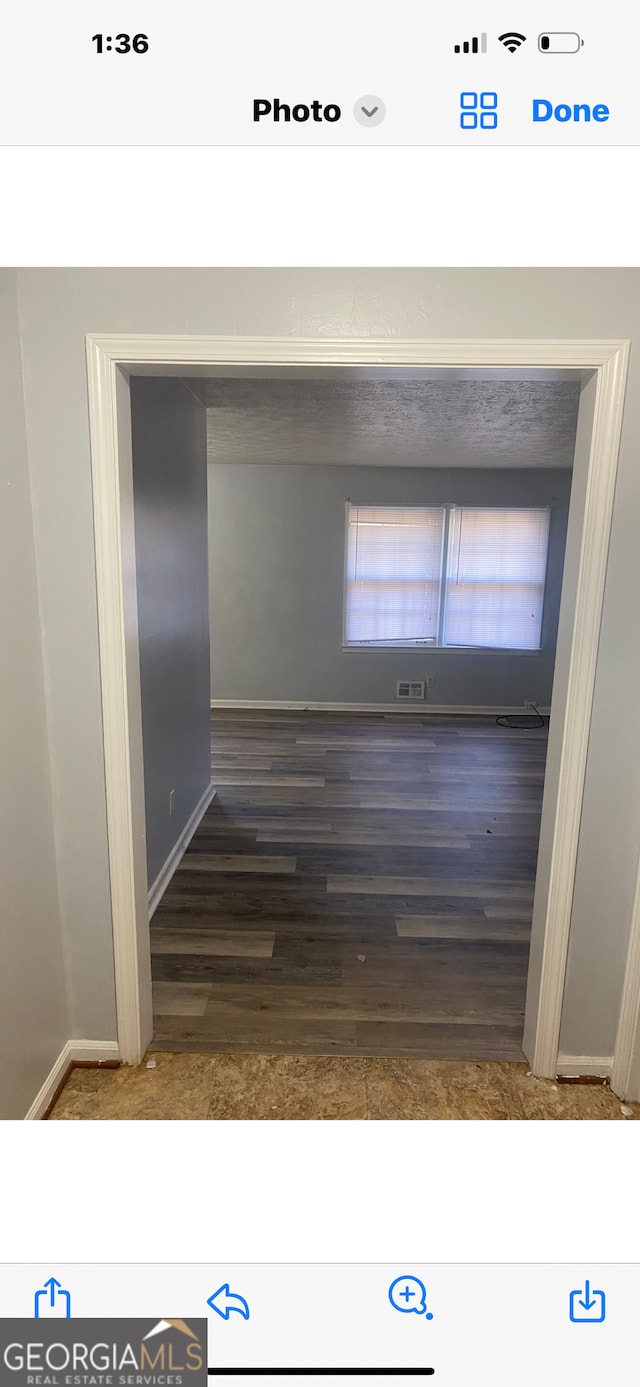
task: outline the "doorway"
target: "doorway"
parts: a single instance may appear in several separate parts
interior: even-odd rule
[[[532,909],[554,657],[580,393],[580,380],[397,369],[309,375],[279,368],[271,375],[131,380],[148,864],[152,895],[175,838],[209,780],[207,704],[208,660],[199,612],[206,607],[203,404],[206,408],[212,714],[210,774],[217,791],[151,920],[155,1049],[521,1061]],[[543,712],[522,719],[525,699],[534,700]],[[495,723],[498,714],[515,715],[515,726]],[[172,786],[179,817],[166,812]],[[197,448],[192,440],[193,417],[200,425]]]
[[[548,771],[545,784],[539,866],[536,882],[524,1049],[536,1074],[558,1073],[558,1038],[588,731],[626,365],[626,343],[305,343],[91,338],[88,344],[109,823],[120,1048],[123,1059],[137,1062],[151,1037],[149,935],[145,865],[141,849],[144,839],[140,697],[137,646],[128,373],[153,371],[182,376],[233,366],[265,368],[279,365],[357,370],[378,365],[456,370],[468,368],[570,371],[579,374],[582,383],[581,414],[576,460],[580,465],[574,488],[560,622],[562,656],[556,666]]]

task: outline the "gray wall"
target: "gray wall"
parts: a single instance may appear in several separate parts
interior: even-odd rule
[[[210,781],[209,652],[206,427],[205,408],[180,380],[135,378],[131,382],[134,506],[148,882],[152,886]],[[174,790],[173,814],[169,807],[169,791]]]
[[[640,273],[634,269],[221,269],[28,269],[17,272],[37,561],[39,575],[54,795],[58,825],[58,878],[76,1035],[114,1038],[115,1018],[98,648],[85,345],[86,332],[357,338],[630,338],[634,341],[625,410],[589,749],[577,882],[579,906],[573,913],[561,1048],[585,1055],[611,1055],[616,1031],[640,844],[640,721],[637,716],[637,691],[640,686],[640,642],[628,637],[635,629],[640,570],[640,352]]]
[[[55,871],[54,834],[47,740],[45,697],[29,480],[14,275],[0,271],[0,463],[1,467],[0,552],[3,573],[0,583],[0,848],[1,911],[0,1024],[0,1118],[23,1118],[68,1038],[62,943]]]
[[[571,475],[567,470],[439,469],[236,464],[209,465],[212,698],[226,699],[394,704],[396,680],[434,674],[435,682],[428,701],[437,706],[522,706],[526,699],[550,705]],[[411,504],[528,505],[552,507],[547,583],[541,652],[460,652],[440,650],[342,650],[345,546],[345,500],[366,504]]]

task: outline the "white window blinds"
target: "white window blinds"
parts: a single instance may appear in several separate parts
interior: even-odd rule
[[[437,643],[438,631],[445,508],[361,506],[352,504],[349,508],[345,638],[347,644],[378,645],[384,646]]]
[[[450,514],[443,645],[537,650],[540,646],[549,528],[549,511],[545,509],[485,509],[451,507]]]

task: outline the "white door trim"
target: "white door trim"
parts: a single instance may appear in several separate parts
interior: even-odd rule
[[[120,369],[233,365],[397,366],[562,368],[596,372],[597,384],[562,743],[559,793],[554,813],[550,880],[545,912],[540,983],[532,1029],[535,1039],[529,1060],[536,1075],[556,1075],[572,901],[594,684],[629,349],[628,341],[538,340],[416,340],[237,338],[88,334],[87,349],[107,804],[119,1045],[123,1061],[138,1063],[151,1036],[151,1011],[146,869],[144,850],[144,816],[140,780],[142,760],[139,676],[136,660],[137,618],[132,524],[122,525],[123,498],[130,498],[130,468],[117,401]]]
[[[622,1098],[640,1102],[640,869],[639,865],[636,883],[622,1000],[611,1078],[611,1086],[614,1092]]]

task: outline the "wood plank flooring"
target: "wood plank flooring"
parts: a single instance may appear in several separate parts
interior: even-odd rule
[[[546,729],[529,733],[499,728],[493,719],[415,714],[367,715],[217,711],[212,718],[212,779],[218,791],[151,922],[156,1050],[512,1060],[520,1058],[531,919],[546,750]]]

